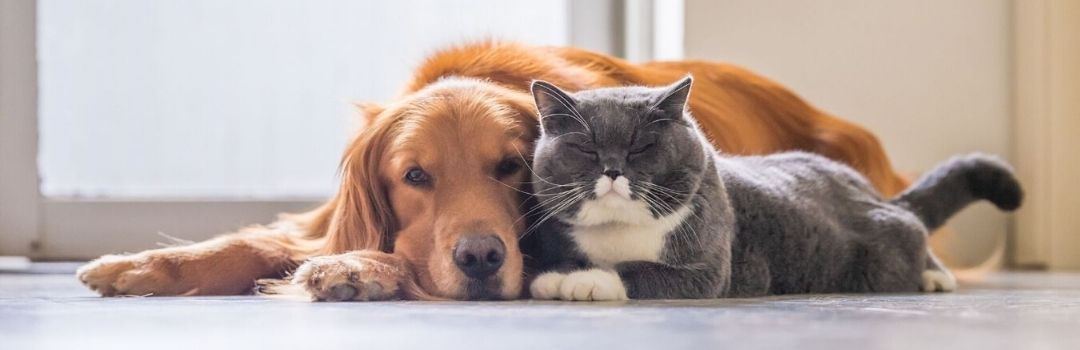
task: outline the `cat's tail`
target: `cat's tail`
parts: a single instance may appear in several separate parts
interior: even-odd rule
[[[918,217],[931,232],[943,225],[947,219],[968,205],[980,199],[988,200],[1001,210],[1012,211],[1019,207],[1023,198],[1023,191],[1010,166],[998,157],[976,153],[954,157],[940,164],[924,175],[910,187],[893,199],[892,203],[908,209]]]

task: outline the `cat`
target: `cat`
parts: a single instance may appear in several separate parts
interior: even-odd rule
[[[658,88],[636,86],[607,88],[568,93],[549,83],[535,80],[531,88],[540,117],[541,131],[533,156],[533,194],[541,215],[534,215],[525,236],[535,234],[537,252],[531,252],[541,272],[528,287],[532,298],[572,300],[685,299],[758,296],[797,293],[842,293],[952,291],[956,280],[927,249],[928,233],[942,225],[947,218],[974,201],[985,198],[1004,211],[1018,208],[1023,193],[1009,166],[991,155],[974,154],[955,157],[939,165],[894,199],[883,199],[864,177],[849,167],[812,153],[793,152],[762,156],[726,156],[714,149],[686,108],[693,80],[689,75],[675,84]]]

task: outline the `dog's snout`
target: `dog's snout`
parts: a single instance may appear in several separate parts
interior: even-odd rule
[[[506,256],[506,249],[502,240],[496,236],[492,235],[465,237],[460,239],[455,247],[453,256],[455,263],[462,272],[470,278],[477,279],[484,279],[494,274],[502,266]]]
[[[622,175],[621,171],[617,169],[608,169],[603,172],[603,174],[607,176],[613,180],[617,179],[618,177]]]

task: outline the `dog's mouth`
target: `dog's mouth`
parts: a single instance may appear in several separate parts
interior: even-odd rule
[[[470,279],[465,282],[465,300],[501,300],[505,299],[502,293],[502,286],[501,279],[493,276],[493,277],[482,279]]]

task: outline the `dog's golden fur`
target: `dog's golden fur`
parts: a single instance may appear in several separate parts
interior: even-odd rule
[[[399,297],[421,299],[478,297],[452,262],[452,245],[463,235],[480,232],[499,236],[507,246],[507,259],[498,274],[500,285],[486,297],[513,298],[520,294],[523,269],[516,236],[522,231],[522,193],[526,188],[527,170],[518,170],[508,175],[494,172],[501,162],[527,160],[536,131],[535,111],[527,90],[532,79],[543,79],[570,90],[622,85],[661,85],[691,73],[696,77],[690,108],[717,147],[727,153],[758,154],[797,149],[819,153],[850,165],[867,176],[884,195],[893,195],[907,184],[897,175],[876,138],[866,130],[817,110],[780,85],[735,66],[701,61],[658,62],[633,64],[613,57],[571,48],[544,48],[509,43],[487,42],[451,48],[434,54],[418,68],[399,98],[386,106],[362,104],[367,124],[347,149],[342,161],[342,180],[337,195],[321,207],[305,214],[285,215],[272,225],[255,227],[200,243],[121,256],[110,254],[79,269],[79,279],[103,295],[147,295],[242,294],[250,291],[256,279],[281,277],[296,269],[291,282],[316,298],[326,298],[333,284],[353,283],[359,290],[356,301]],[[432,176],[433,186],[419,187],[403,182],[403,174],[417,166]]]

